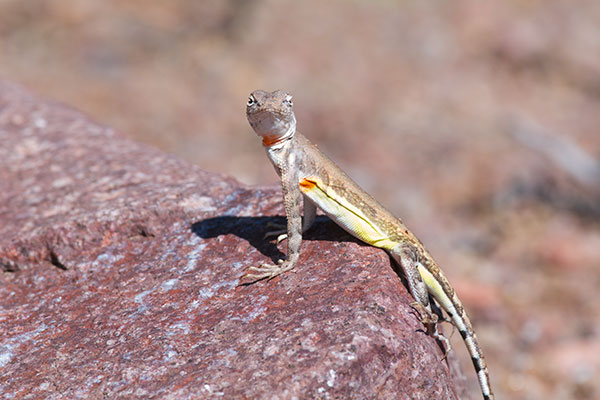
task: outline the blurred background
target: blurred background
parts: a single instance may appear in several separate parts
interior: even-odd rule
[[[437,1],[327,1],[227,0],[185,1],[0,0],[0,77],[19,82],[38,94],[70,104],[131,138],[163,149],[208,170],[231,175],[246,184],[276,183],[276,175],[244,117],[246,99],[252,89],[284,89],[293,94],[299,129],[363,186],[411,227],[429,248],[456,287],[471,316],[485,352],[498,399],[599,399],[600,387],[600,2],[591,0],[482,2],[477,0]],[[459,334],[451,337],[476,399],[479,388]]]

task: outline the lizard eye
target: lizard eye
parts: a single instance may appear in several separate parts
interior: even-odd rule
[[[255,105],[257,102],[253,95],[250,95],[247,102],[247,106],[249,107]]]
[[[288,107],[292,107],[293,103],[292,101],[292,97],[291,95],[287,95],[284,101],[283,101]]]

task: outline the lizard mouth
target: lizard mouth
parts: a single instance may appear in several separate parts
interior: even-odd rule
[[[266,110],[248,115],[249,122],[255,131],[259,136],[280,137],[287,134],[293,124],[293,121],[286,121],[285,116],[278,115],[274,110]]]

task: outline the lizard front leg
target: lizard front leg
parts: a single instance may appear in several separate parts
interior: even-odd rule
[[[316,217],[316,213],[317,209],[316,205],[304,196],[303,199],[303,210],[304,208],[302,219],[302,235],[312,226]],[[278,224],[272,223],[268,223],[266,227],[275,229],[265,233],[264,238],[272,237],[277,235],[276,243],[278,244],[284,240],[288,237],[287,232],[287,225]]]
[[[302,199],[302,193],[299,189],[297,176],[286,168],[282,168],[281,173],[281,179],[284,203],[287,220],[287,226],[288,250],[286,260],[279,260],[277,265],[265,263],[255,267],[249,267],[247,273],[242,277],[250,279],[254,282],[264,279],[271,279],[287,271],[293,269],[299,258],[302,239],[302,219],[300,213],[300,202]]]

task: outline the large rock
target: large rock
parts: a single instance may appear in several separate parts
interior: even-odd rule
[[[0,392],[3,398],[230,398],[305,399],[464,399],[464,381],[452,355],[444,362],[440,345],[423,332],[423,327],[410,305],[412,300],[383,251],[359,244],[324,217],[320,217],[304,243],[299,268],[281,277],[247,286],[239,286],[244,268],[284,256],[273,243],[263,239],[266,222],[284,222],[279,187],[248,188],[225,176],[210,173],[148,147],[129,141],[66,106],[38,99],[15,85],[0,81],[0,310]]]

